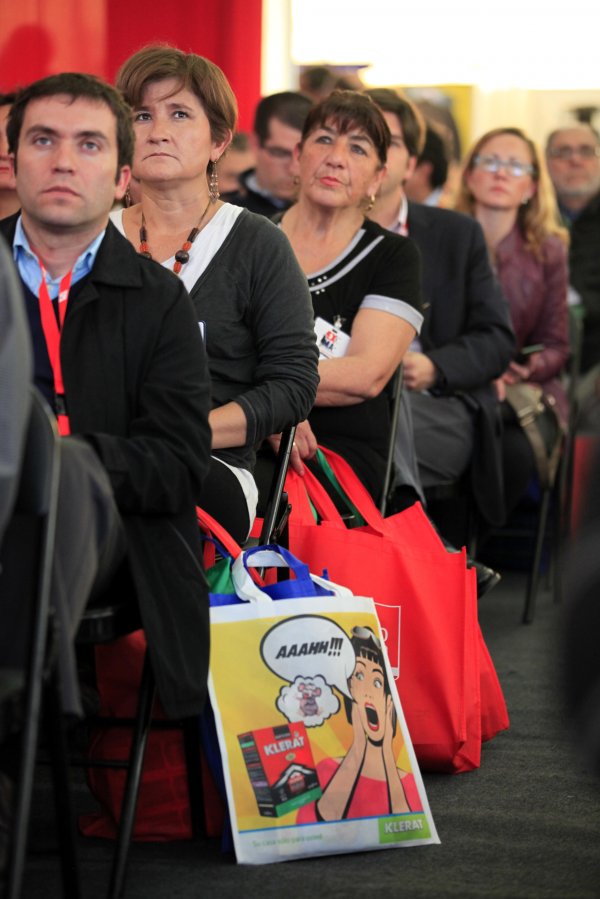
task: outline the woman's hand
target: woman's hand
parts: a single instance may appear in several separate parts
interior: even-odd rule
[[[353,752],[357,753],[361,758],[365,750],[367,739],[363,724],[362,724],[357,703],[353,699],[351,714],[353,733],[353,743],[351,748]]]
[[[430,388],[435,383],[437,375],[436,368],[434,364],[428,356],[419,352],[407,351],[403,358],[403,381],[407,388],[414,391],[422,391]]]
[[[385,725],[383,737],[383,750],[384,754],[389,754],[389,758],[393,758],[393,750],[392,745],[394,733],[394,717],[395,713],[392,696],[389,693],[386,697],[386,704]]]
[[[530,369],[529,365],[522,365],[513,361],[511,361],[507,370],[503,376],[505,383],[510,384],[516,384],[528,380],[530,376]]]
[[[318,443],[310,424],[305,420],[297,425],[294,442],[290,457],[290,464],[293,470],[297,472],[301,477],[305,471],[302,459],[310,459],[314,457],[318,447]],[[281,435],[277,434],[270,437],[268,441],[276,453],[278,452],[281,439]]]
[[[503,376],[505,383],[510,384],[515,384],[530,380],[538,365],[538,361],[541,353],[534,353],[529,356],[526,364],[521,364],[514,361],[510,362],[509,367]]]

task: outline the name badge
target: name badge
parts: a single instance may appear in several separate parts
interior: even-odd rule
[[[350,336],[340,329],[318,316],[315,321],[315,330],[320,357],[325,359],[342,357],[346,354],[348,346],[350,342]]]

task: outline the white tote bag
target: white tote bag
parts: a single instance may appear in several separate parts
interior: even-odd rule
[[[237,595],[246,602],[211,608],[211,658],[209,688],[222,758],[237,862],[256,864],[338,853],[415,846],[439,842],[384,647],[372,598],[353,596],[347,589],[311,574],[309,581],[331,594],[274,600],[255,586],[247,568],[289,565],[307,569],[285,550],[274,548],[249,550],[235,561],[232,570]]]

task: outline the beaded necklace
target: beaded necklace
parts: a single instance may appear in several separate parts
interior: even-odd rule
[[[202,224],[207,214],[212,202],[210,198],[197,225],[191,231],[181,247],[175,254],[175,262],[173,268],[174,273],[178,275],[183,267],[189,260],[189,251],[201,229]],[[148,246],[147,228],[143,211],[139,233],[139,254],[147,258],[153,259]]]

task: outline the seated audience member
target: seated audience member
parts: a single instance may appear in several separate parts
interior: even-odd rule
[[[222,196],[234,193],[241,189],[240,178],[243,172],[250,170],[254,167],[256,160],[254,151],[251,146],[250,139],[247,133],[238,131],[234,133],[231,143],[221,158],[219,166],[219,188]]]
[[[1,221],[0,232],[11,246],[22,286],[34,354],[34,381],[57,414],[62,445],[56,551],[52,581],[52,602],[60,622],[62,675],[70,666],[71,688],[74,684],[71,640],[86,602],[109,585],[115,599],[138,600],[162,705],[169,716],[193,715],[203,709],[208,665],[208,614],[195,507],[209,463],[210,433],[208,423],[209,387],[206,360],[193,309],[182,283],[155,264],[137,254],[108,221],[113,202],[122,198],[128,182],[133,148],[131,112],[116,90],[92,76],[66,73],[35,81],[16,96],[7,126],[22,213]]]
[[[567,399],[561,379],[569,354],[567,297],[568,277],[566,231],[559,225],[555,202],[543,158],[534,143],[520,128],[499,128],[484,134],[466,156],[458,208],[473,215],[482,226],[490,257],[509,305],[516,341],[516,352],[497,383],[503,418],[503,458],[506,507],[509,514],[522,497],[535,470],[544,480],[551,456],[567,423]],[[520,406],[531,407],[532,399],[522,385],[540,387],[545,403],[531,425],[520,425]]]
[[[0,549],[10,519],[19,485],[22,459],[28,424],[30,403],[30,386],[32,382],[32,361],[31,344],[21,288],[5,240],[0,236]],[[18,769],[17,763],[20,747],[5,722],[0,745],[0,884],[5,867],[12,824],[12,811],[14,796],[14,783]],[[8,604],[4,583],[6,575],[0,564],[1,625],[0,630],[0,669],[21,667],[24,661],[24,636],[18,626],[20,615]],[[22,605],[22,597],[18,596],[18,604]]]
[[[316,349],[310,300],[305,280],[286,239],[272,223],[237,206],[220,201],[218,189],[218,162],[229,144],[236,121],[236,100],[222,71],[207,59],[166,46],[150,46],[133,55],[121,68],[116,80],[134,111],[134,170],[141,183],[141,203],[113,213],[111,219],[137,250],[156,259],[166,268],[177,273],[189,291],[206,344],[210,371],[212,408],[209,416],[213,454],[199,504],[220,521],[240,543],[247,538],[257,507],[257,489],[253,474],[256,445],[272,433],[304,420],[313,403],[318,379]]]
[[[300,91],[314,102],[318,103],[327,98],[333,90],[340,89],[361,90],[362,84],[359,77],[353,74],[341,74],[326,66],[311,66],[301,72],[299,80]]]
[[[405,187],[405,193],[410,201],[431,206],[441,205],[442,196],[448,175],[449,162],[447,148],[441,135],[431,125],[426,125],[424,144],[413,172],[406,182]]]
[[[600,777],[600,655],[598,651],[598,635],[600,631],[600,557],[598,550],[600,543],[600,454],[596,451],[594,461],[589,470],[590,476],[586,491],[581,520],[564,559],[564,601],[560,634],[563,662],[565,694],[567,710],[572,726],[577,749],[585,763]]]
[[[32,379],[32,364],[30,340],[20,287],[9,252],[4,240],[0,237],[0,544],[12,510],[19,478],[23,447],[28,422],[29,404],[29,389]]]
[[[300,139],[303,125],[313,101],[298,92],[285,91],[270,95],[260,100],[256,107],[253,132],[251,136],[256,162],[254,167],[242,173],[240,177],[240,189],[226,198],[232,203],[247,208],[249,211],[270,217],[288,208],[295,201],[297,190],[293,165],[293,152]]]
[[[414,170],[423,141],[424,126],[420,113],[408,99],[390,89],[375,89],[367,92],[382,110],[393,139],[388,154],[387,172],[370,217],[392,232],[407,233],[420,249],[423,274],[424,321],[421,335],[404,357],[404,389],[402,399],[402,422],[398,432],[395,460],[399,493],[409,499],[411,489],[423,500],[423,489],[458,480],[467,468],[478,509],[485,520],[495,524],[504,520],[499,413],[493,382],[505,369],[515,348],[507,305],[493,276],[481,227],[468,217],[451,211],[407,202],[403,186]],[[412,457],[411,421],[417,464]]]
[[[6,123],[15,94],[0,94],[0,220],[18,211],[20,203],[17,194],[13,166],[13,160],[8,147],[8,141],[6,133]]]
[[[547,140],[546,157],[549,172],[554,188],[563,222],[570,232],[569,273],[571,289],[571,302],[581,303],[584,313],[581,371],[583,375],[577,393],[580,427],[600,430],[600,254],[597,250],[600,246],[600,138],[596,130],[584,123],[574,123],[551,133]]]
[[[391,233],[365,218],[365,211],[373,201],[383,179],[390,135],[382,115],[370,98],[353,91],[336,91],[309,112],[295,156],[299,173],[299,200],[280,218],[280,227],[289,240],[306,276],[312,298],[321,357],[319,364],[320,381],[314,407],[307,421],[298,426],[291,464],[302,474],[303,463],[312,459],[319,443],[341,454],[350,464],[373,497],[378,501],[383,483],[390,424],[390,405],[387,387],[422,322],[418,251],[409,239]]]

